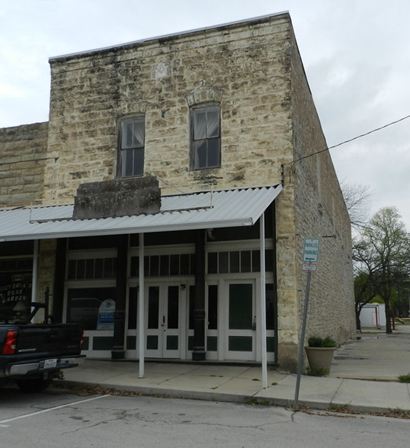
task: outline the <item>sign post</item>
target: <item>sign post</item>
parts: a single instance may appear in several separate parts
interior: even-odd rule
[[[301,376],[303,370],[304,358],[304,341],[305,337],[310,293],[311,279],[312,271],[316,271],[319,252],[319,239],[304,239],[303,270],[307,272],[307,282],[304,303],[304,307],[299,341],[298,354],[297,376],[294,403],[294,409],[298,410],[298,405]]]

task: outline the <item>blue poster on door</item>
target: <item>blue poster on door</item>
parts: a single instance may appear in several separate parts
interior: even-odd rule
[[[100,305],[98,311],[97,326],[97,330],[113,330],[114,328],[115,301],[111,299],[105,299]]]

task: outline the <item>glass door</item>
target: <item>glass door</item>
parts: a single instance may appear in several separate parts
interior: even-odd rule
[[[172,286],[168,285],[163,287],[163,314],[162,318],[163,340],[163,358],[180,358],[181,330],[180,321],[181,323],[180,314],[180,301],[179,286],[177,285]]]
[[[160,298],[160,286],[156,285],[157,286],[146,286],[145,299],[146,304],[145,309],[145,356],[149,358],[161,358],[163,349],[163,324],[162,304]]]
[[[228,286],[229,290],[227,305],[227,316],[226,349],[226,359],[252,361],[256,360],[256,322],[255,297],[255,291],[254,282],[244,282],[230,282]]]
[[[146,289],[146,338],[145,356],[149,358],[180,358],[181,348],[181,322],[183,322],[183,316],[181,316],[180,291],[179,285],[160,284],[162,285],[148,286]]]

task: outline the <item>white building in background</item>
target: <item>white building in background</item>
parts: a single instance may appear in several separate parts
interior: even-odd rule
[[[369,303],[364,306],[361,311],[360,316],[361,328],[380,328],[385,327],[386,323],[385,310],[385,304],[377,304]]]

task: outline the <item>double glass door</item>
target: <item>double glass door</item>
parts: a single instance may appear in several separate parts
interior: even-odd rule
[[[180,358],[181,352],[181,332],[183,317],[181,314],[181,297],[179,285],[164,284],[158,285],[147,285],[145,291],[145,356],[151,358]]]

